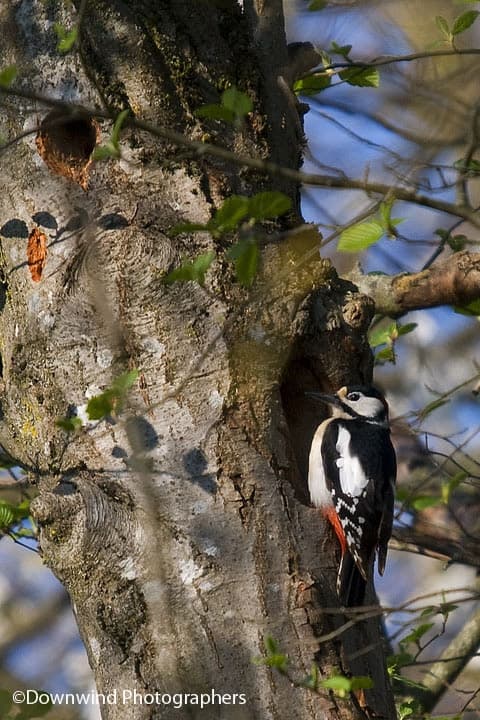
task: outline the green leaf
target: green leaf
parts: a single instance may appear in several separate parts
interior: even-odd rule
[[[442,16],[439,15],[435,17],[435,22],[437,26],[437,28],[441,31],[445,38],[449,40],[451,37],[450,31],[447,20]]]
[[[457,17],[454,21],[452,29],[452,35],[455,36],[463,32],[472,26],[476,19],[480,13],[479,11],[469,10]]]
[[[247,239],[239,242],[230,248],[227,254],[228,259],[232,260],[234,264],[237,279],[243,286],[248,287],[251,285],[256,275],[258,267],[259,255],[258,245],[255,240]]]
[[[395,351],[391,345],[378,352],[375,356],[375,364],[382,365],[388,362],[395,364],[396,359],[395,355]]]
[[[319,682],[319,670],[317,665],[313,663],[311,671],[304,679],[301,684],[303,686],[316,691],[318,690]]]
[[[7,528],[15,521],[15,515],[12,507],[10,504],[0,500],[0,530]]]
[[[202,106],[195,111],[196,116],[233,123],[235,121],[241,120],[249,113],[253,110],[253,104],[251,98],[246,94],[238,90],[236,87],[232,86],[223,92],[220,104],[208,104]]]
[[[221,105],[228,110],[230,110],[237,118],[242,118],[253,110],[253,103],[250,97],[243,92],[239,91],[236,87],[232,86],[223,92],[221,100]]]
[[[279,672],[284,673],[287,671],[288,663],[288,658],[284,653],[279,652],[279,648],[277,643],[271,636],[267,636],[264,640],[264,644],[267,656],[266,658],[260,658],[257,660],[258,664],[262,664],[271,667],[276,668]]]
[[[277,643],[272,636],[268,635],[267,635],[264,640],[264,645],[266,650],[269,654],[272,653],[277,653],[278,651],[278,645]]]
[[[118,114],[115,120],[109,140],[105,144],[97,146],[92,154],[92,158],[97,161],[102,161],[111,158],[117,159],[121,157],[121,153],[119,143],[120,134],[122,127],[130,112],[127,108]]]
[[[124,396],[133,386],[139,377],[139,373],[138,369],[134,369],[123,373],[114,380],[111,387],[112,391],[119,397]]]
[[[446,618],[452,612],[457,609],[458,609],[459,606],[452,603],[443,603],[440,605],[439,612]]]
[[[373,67],[362,68],[352,67],[344,70],[339,73],[340,78],[352,86],[367,87],[378,87],[380,83],[380,75],[378,70]]]
[[[348,59],[348,57],[352,49],[352,45],[345,45],[341,46],[339,45],[334,41],[332,41],[331,46],[331,52],[338,54],[342,56],[346,59]]]
[[[370,347],[374,348],[384,344],[388,344],[392,342],[392,337],[395,333],[398,337],[398,326],[396,322],[394,322],[385,327],[376,328],[371,331],[369,337],[369,341]]]
[[[17,75],[17,69],[15,65],[10,65],[0,71],[0,87],[4,87],[6,88],[10,87],[14,80]]]
[[[82,427],[82,421],[79,417],[73,416],[75,417],[66,417],[57,419],[55,424],[59,427],[67,432],[73,432]]]
[[[139,374],[138,370],[134,370],[125,372],[115,379],[110,387],[102,393],[93,397],[88,401],[86,410],[89,420],[100,420],[110,415],[115,411],[116,415],[120,412],[126,395],[137,379]]]
[[[89,420],[100,420],[112,414],[115,404],[115,397],[111,392],[107,391],[99,395],[93,397],[88,401],[86,410]]]
[[[468,240],[467,236],[460,234],[448,237],[447,240],[449,246],[454,252],[458,252],[463,250]]]
[[[113,146],[118,149],[119,143],[119,138],[121,129],[127,118],[130,113],[130,109],[125,109],[119,113],[115,120],[110,139]]]
[[[208,104],[200,107],[194,113],[196,117],[205,118],[232,123],[235,121],[235,114],[227,108],[218,104]]]
[[[328,4],[328,0],[311,0],[311,1],[308,6],[308,10],[311,11],[316,11],[324,9]]]
[[[215,253],[211,250],[210,252],[199,255],[196,259],[185,263],[165,276],[163,280],[164,284],[170,284],[177,281],[187,282],[188,281],[193,281],[203,285],[205,280],[205,275],[215,257]]]
[[[411,502],[411,506],[416,510],[420,511],[426,509],[430,507],[436,506],[442,503],[442,498],[439,496],[431,496],[425,495],[423,496],[418,496]]]
[[[374,683],[371,677],[367,676],[354,676],[350,679],[351,681],[351,690],[353,691],[361,689],[370,689],[374,687]]]
[[[393,206],[394,200],[387,202],[380,202],[379,213],[380,219],[383,226],[386,230],[390,226],[391,220],[391,211]]]
[[[404,720],[410,716],[416,711],[417,703],[414,701],[409,700],[402,703],[398,706],[398,716],[399,720]]]
[[[480,316],[480,299],[472,301],[466,305],[462,307],[454,307],[454,311],[459,314],[470,316],[476,316],[476,317]]]
[[[435,606],[431,606],[424,608],[420,614],[420,617],[429,617],[438,613],[438,608]]]
[[[282,192],[273,191],[261,192],[251,197],[248,202],[248,214],[254,219],[258,221],[260,220],[279,217],[287,212],[291,209],[292,205],[291,199]]]
[[[453,163],[453,167],[458,170],[464,173],[469,172],[474,175],[480,173],[480,161],[475,159],[471,159],[467,162],[466,158],[462,157],[457,160]]]
[[[54,23],[54,30],[58,38],[57,49],[60,53],[65,54],[71,51],[77,39],[78,35],[78,29],[79,28],[75,27],[70,30],[68,30],[59,23]]]
[[[402,645],[412,643],[418,644],[419,640],[433,627],[434,627],[434,623],[424,623],[417,627],[405,637],[401,641]]]
[[[378,221],[370,221],[369,222],[359,223],[345,230],[341,233],[338,245],[338,250],[344,252],[358,252],[365,249],[379,241],[384,234],[384,229]]]
[[[387,657],[387,667],[389,675],[393,675],[401,668],[412,663],[414,659],[413,655],[403,650],[399,653],[393,654]]]
[[[407,323],[404,325],[397,325],[398,333],[399,337],[410,333],[415,330],[418,325],[417,323]]]
[[[107,141],[107,143],[97,146],[94,150],[92,154],[92,159],[96,161],[102,161],[111,158],[118,159],[120,156],[120,152],[117,146],[114,145],[111,141]]]
[[[351,690],[351,679],[344,676],[339,675],[337,676],[333,676],[324,680],[319,683],[321,687],[330,689],[338,691],[338,690],[348,692]]]
[[[297,94],[301,94],[307,96],[315,95],[331,85],[331,75],[324,73],[314,73],[303,78],[296,80],[293,86],[293,91]]]
[[[208,229],[213,229],[220,233],[224,233],[229,232],[237,228],[241,221],[246,217],[249,212],[249,205],[250,201],[247,197],[238,195],[232,195],[225,200],[221,206],[215,213],[213,218],[207,225]]]
[[[15,505],[2,500],[0,502],[0,529],[4,529],[30,517],[30,500],[26,499]]]

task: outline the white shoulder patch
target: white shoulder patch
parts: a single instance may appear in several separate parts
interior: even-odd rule
[[[313,439],[310,451],[309,461],[308,484],[311,502],[316,507],[333,506],[331,495],[326,485],[322,451],[322,440],[325,429],[330,419],[327,419],[318,427]]]
[[[350,434],[345,427],[340,426],[338,430],[338,436],[336,445],[336,449],[340,456],[336,462],[339,472],[339,481],[343,493],[350,496],[357,497],[361,495],[370,480],[364,473],[358,458],[350,454]]]

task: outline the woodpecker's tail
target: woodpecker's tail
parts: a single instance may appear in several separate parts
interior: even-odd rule
[[[364,600],[366,587],[366,581],[359,570],[352,555],[347,550],[343,555],[338,572],[337,581],[337,591],[341,604],[347,607],[361,606]]]

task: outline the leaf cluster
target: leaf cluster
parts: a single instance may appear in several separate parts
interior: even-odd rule
[[[375,364],[380,365],[391,361],[394,365],[396,361],[395,346],[399,338],[414,331],[417,327],[417,323],[407,323],[402,325],[399,321],[395,321],[385,326],[372,329],[369,334],[369,344],[372,349],[382,348],[375,353]]]
[[[90,398],[86,407],[86,412],[87,416],[90,421],[99,421],[113,415],[117,415],[122,411],[125,400],[129,390],[133,387],[139,375],[139,371],[135,368],[134,370],[125,372],[115,379],[111,385],[103,392]],[[81,418],[77,416],[65,417],[57,419],[56,425],[67,432],[73,432],[83,426]]]
[[[392,218],[391,213],[396,198],[392,198],[387,201],[380,203],[379,210],[375,219],[365,222],[357,223],[346,229],[341,233],[338,245],[338,250],[342,252],[359,252],[366,249],[379,241],[382,237],[386,236],[392,238],[397,237],[396,227],[405,220],[402,218]]]
[[[195,115],[200,118],[205,118],[222,121],[234,124],[238,126],[242,123],[244,119],[253,109],[253,104],[251,98],[246,94],[238,90],[234,85],[223,91],[219,104],[207,104],[202,106],[195,111]]]
[[[254,228],[257,223],[279,217],[290,210],[292,204],[289,197],[278,191],[261,192],[251,197],[233,195],[226,199],[207,223],[179,223],[171,229],[170,235],[174,236],[182,233],[207,232],[216,240],[231,232],[240,231],[243,236],[226,250],[225,258],[233,264],[238,282],[247,288],[252,284],[258,270],[259,252],[257,237]],[[169,284],[178,281],[194,281],[204,285],[206,272],[216,257],[215,252],[211,251],[184,262],[163,278],[164,283]]]

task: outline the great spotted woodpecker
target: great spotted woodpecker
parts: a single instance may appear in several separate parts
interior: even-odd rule
[[[391,445],[387,402],[375,387],[351,386],[341,388],[334,396],[312,392],[306,394],[310,397],[328,404],[333,408],[333,415],[321,423],[315,432],[310,451],[308,485],[312,504],[320,509],[332,525],[340,543],[342,557],[337,578],[337,592],[343,605],[351,607],[361,605],[364,600],[367,579],[373,571],[375,551],[378,555],[378,572],[384,574],[388,543],[392,531],[396,469],[395,451]]]

